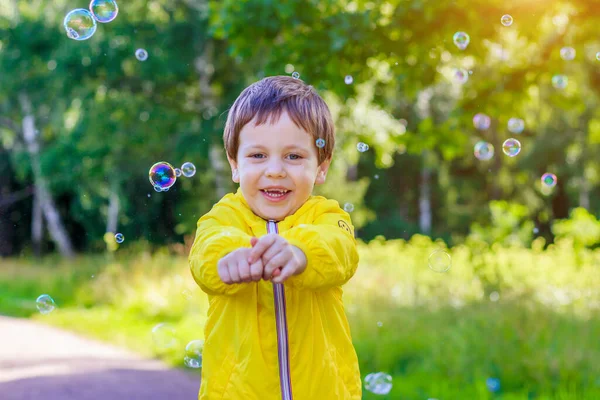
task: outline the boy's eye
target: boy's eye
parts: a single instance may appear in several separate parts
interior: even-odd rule
[[[294,160],[298,160],[302,158],[300,155],[296,154],[291,154],[289,155],[290,159]]]
[[[258,153],[256,154],[251,154],[250,157],[253,158],[261,158],[265,155]]]

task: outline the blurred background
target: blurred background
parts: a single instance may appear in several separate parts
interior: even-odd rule
[[[244,87],[268,75],[294,75],[316,88],[330,106],[337,128],[336,150],[327,183],[317,193],[337,200],[351,214],[360,244],[361,264],[355,277],[345,288],[345,301],[361,368],[366,383],[364,399],[600,399],[600,153],[600,7],[596,1],[416,0],[382,1],[160,0],[119,2],[118,16],[85,40],[68,35],[62,22],[69,11],[89,5],[79,0],[0,0],[0,314],[30,318],[109,342],[184,368],[185,343],[201,339],[208,303],[188,272],[186,257],[198,218],[225,194],[235,190],[223,148],[222,133],[228,109]],[[147,178],[150,167],[161,160],[178,167],[189,161],[197,168],[193,177],[180,176],[168,192],[157,192]],[[166,346],[156,339],[157,324],[170,324],[169,332],[183,345]]]

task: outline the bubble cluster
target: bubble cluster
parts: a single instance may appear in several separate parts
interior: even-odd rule
[[[473,118],[473,124],[476,129],[481,130],[488,130],[491,124],[491,118],[485,114],[481,113],[477,113]]]
[[[480,141],[475,144],[474,149],[474,154],[476,158],[482,161],[486,161],[491,159],[494,154],[494,148],[492,144],[485,141]]]
[[[174,328],[170,324],[164,323],[158,323],[152,330],[152,337],[156,347],[162,349],[167,349],[172,347],[177,344],[176,335],[175,337],[176,332]]]
[[[120,244],[124,242],[124,235],[121,233],[117,233],[115,236],[115,241]]]
[[[436,250],[430,254],[428,261],[430,269],[436,272],[444,272],[448,271],[451,267],[451,257],[448,253],[443,250]]]
[[[319,148],[324,148],[326,143],[324,139],[320,138],[319,137],[316,141],[316,146]]]
[[[465,50],[469,44],[470,42],[470,38],[468,34],[464,32],[460,31],[456,32],[453,36],[453,41],[456,46],[461,50]]]
[[[176,180],[176,174],[174,168],[167,162],[162,161],[157,163],[156,163],[150,168],[149,175],[149,179],[154,188],[158,192],[165,191],[175,184]]]
[[[392,377],[388,374],[380,372],[368,374],[364,379],[365,389],[375,394],[381,395],[385,395],[389,393],[392,388]]]
[[[369,148],[368,144],[361,142],[360,141],[357,145],[357,150],[360,152],[365,152],[370,149]]]
[[[511,15],[507,14],[506,14],[501,17],[501,24],[506,27],[511,26],[513,23],[513,18]]]
[[[518,140],[513,138],[508,138],[510,139],[505,140],[502,147],[504,153],[508,156],[513,157],[519,154],[521,150],[521,144]]]
[[[300,76],[299,72],[295,71],[292,73],[292,77],[295,79],[299,79],[300,77]]]
[[[568,83],[568,77],[564,75],[559,74],[552,76],[552,85],[557,89],[564,89],[567,87]]]
[[[572,47],[562,47],[560,51],[560,56],[563,60],[568,61],[570,61],[574,59],[576,55],[576,50]]]
[[[454,77],[456,81],[460,84],[463,84],[467,82],[469,78],[469,74],[468,71],[462,68],[456,68],[454,71]]]
[[[522,119],[518,118],[510,118],[508,122],[508,130],[512,133],[519,134],[520,132],[521,134],[524,129],[524,122]]]
[[[140,61],[146,61],[148,58],[148,53],[145,49],[139,48],[141,49],[137,49],[135,53],[135,57]]]
[[[557,176],[551,173],[546,173],[542,175],[541,180],[542,185],[548,188],[552,188],[556,186],[557,182]]]
[[[190,162],[185,162],[181,167],[181,171],[183,176],[189,178],[195,175],[196,171],[196,168],[194,164]]]
[[[202,353],[204,345],[204,341],[200,340],[193,340],[188,343],[185,349],[184,363],[187,367],[196,369],[202,367]]]
[[[118,11],[118,7],[116,1],[112,0],[92,0],[89,7],[91,12],[93,16],[98,22],[103,23],[107,23],[113,21],[117,17]]]
[[[351,203],[345,203],[344,206],[344,211],[349,212],[355,211],[354,210],[354,205]]]
[[[36,306],[38,310],[41,314],[48,314],[54,310],[55,308],[55,303],[52,297],[47,294],[41,294],[36,300]]]
[[[353,83],[353,77],[350,75],[346,75],[344,79],[345,84],[349,85]]]
[[[63,25],[69,38],[80,41],[88,39],[94,34],[97,28],[96,20],[95,19],[91,12],[85,9],[76,9],[69,12],[64,18]]]

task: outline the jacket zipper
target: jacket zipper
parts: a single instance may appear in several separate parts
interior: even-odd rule
[[[273,283],[275,309],[277,334],[279,371],[279,375],[282,400],[293,400],[292,393],[290,372],[288,335],[286,311],[285,292],[283,283]],[[279,234],[277,223],[270,219],[267,223],[267,232],[272,233]]]

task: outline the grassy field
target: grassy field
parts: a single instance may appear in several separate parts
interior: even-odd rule
[[[377,240],[360,246],[361,263],[357,274],[345,288],[345,300],[363,377],[372,372],[383,371],[393,376],[393,388],[389,394],[380,396],[365,391],[364,399],[442,400],[487,399],[519,400],[532,399],[600,399],[600,251],[576,247],[567,239],[545,249],[542,239],[537,239],[531,248],[491,246],[474,241],[447,251],[452,255],[452,267],[447,273],[436,273],[428,268],[428,254],[444,245],[416,235],[410,242]],[[127,347],[146,355],[160,357],[175,365],[182,366],[183,349],[188,341],[202,338],[207,306],[206,298],[192,280],[184,257],[165,254],[129,253],[123,248],[114,256],[91,256],[69,261],[49,258],[39,262],[25,259],[3,260],[0,269],[0,313],[33,318]],[[152,345],[151,328],[161,322],[170,322],[176,329],[179,346],[161,353]],[[35,308],[35,298],[42,293],[52,295],[58,308],[48,315],[40,315]],[[500,380],[500,390],[492,394],[485,385],[488,377]]]

